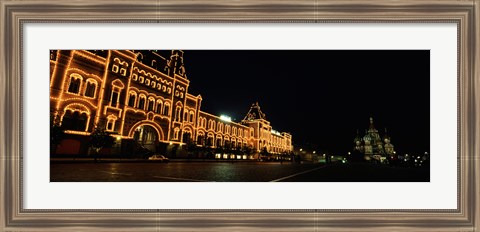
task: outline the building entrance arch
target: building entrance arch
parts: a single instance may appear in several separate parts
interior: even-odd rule
[[[158,128],[157,129],[154,125],[146,124],[140,124],[135,127],[131,133],[131,135],[136,142],[143,147],[151,151],[156,151],[156,149],[157,145],[162,138],[161,133]]]

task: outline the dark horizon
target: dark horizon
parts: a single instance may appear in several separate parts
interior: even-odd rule
[[[354,140],[357,130],[362,137],[369,125],[369,118],[373,116],[375,127],[383,137],[385,127],[398,154],[408,153],[419,154],[430,150],[430,50],[356,50],[352,51],[342,50],[184,50],[184,61],[187,75],[190,82],[189,92],[195,95],[200,94],[203,98],[201,110],[217,115],[225,114],[231,116],[234,121],[241,122],[253,102],[257,102],[275,130],[292,133],[293,143],[298,146],[312,145],[319,151],[325,151],[342,154],[352,150]]]

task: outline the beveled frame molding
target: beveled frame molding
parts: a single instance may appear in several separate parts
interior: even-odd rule
[[[307,0],[288,1],[284,0],[269,0],[219,1],[207,0],[191,1],[159,0],[145,1],[97,0],[63,1],[50,0],[28,1],[0,0],[0,25],[1,29],[0,44],[0,139],[0,230],[5,231],[117,231],[190,231],[194,230],[209,231],[243,230],[262,231],[408,231],[480,231],[480,208],[478,202],[480,198],[479,119],[480,112],[479,83],[480,41],[479,0],[439,0],[435,1],[409,0],[388,1],[364,0],[335,1]],[[149,22],[153,23],[186,22],[206,23],[213,22],[239,23],[244,22],[264,22],[275,23],[288,22],[303,23],[382,22],[386,23],[427,22],[453,22],[458,24],[458,68],[459,112],[458,153],[459,176],[458,187],[459,193],[458,208],[454,210],[289,210],[237,210],[233,209],[217,210],[29,210],[22,207],[22,66],[22,25],[27,22],[117,22]]]

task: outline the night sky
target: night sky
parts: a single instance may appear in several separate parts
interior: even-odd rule
[[[418,50],[373,51],[363,50],[348,51],[339,50],[184,50],[184,61],[190,85],[189,92],[195,95],[200,94],[203,98],[201,110],[217,115],[224,114],[231,116],[236,122],[241,122],[253,102],[257,102],[275,130],[292,133],[294,146],[312,146],[320,152],[343,153],[351,151],[357,131],[363,136],[369,125],[369,117],[373,116],[375,126],[383,137],[386,128],[398,153],[418,153],[429,152],[430,136],[430,52]]]

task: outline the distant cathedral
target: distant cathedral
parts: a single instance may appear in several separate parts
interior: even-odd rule
[[[370,117],[370,122],[369,129],[365,133],[363,137],[360,136],[357,129],[357,135],[354,140],[354,151],[358,151],[365,155],[366,160],[373,159],[380,160],[382,157],[393,156],[395,153],[393,144],[391,144],[391,138],[387,135],[387,131],[385,128],[385,133],[382,139],[377,129],[375,128],[372,117]]]

